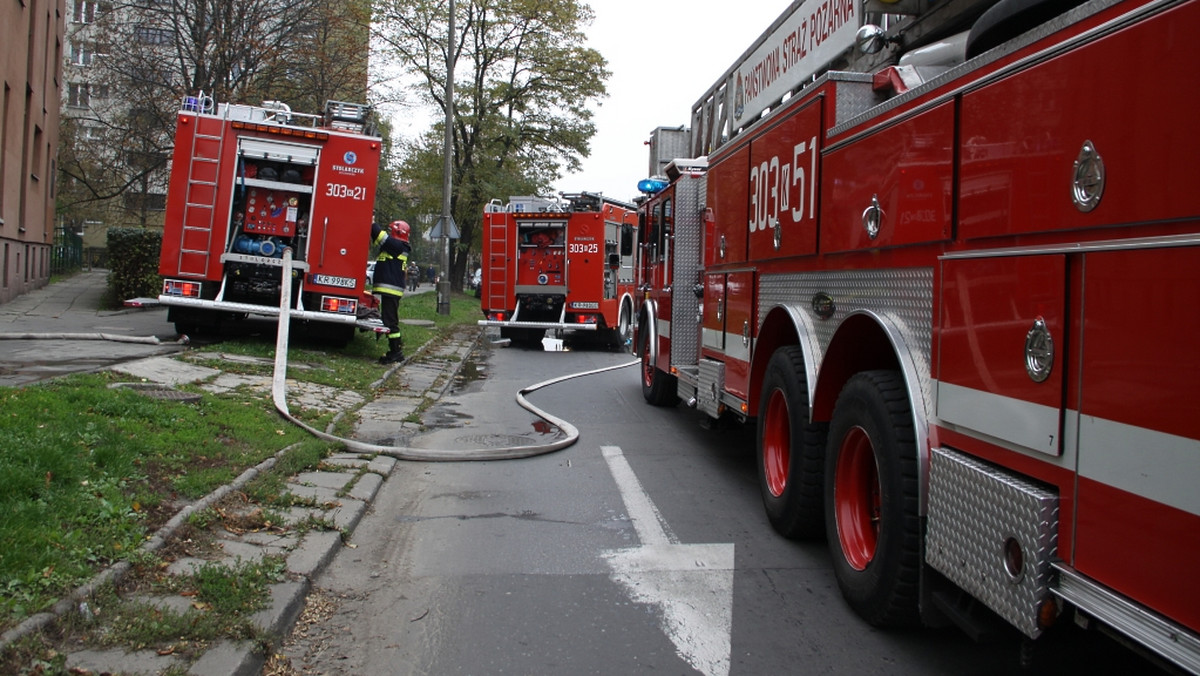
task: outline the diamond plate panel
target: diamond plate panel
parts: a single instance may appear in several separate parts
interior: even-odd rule
[[[778,305],[792,306],[801,312],[809,332],[810,343],[806,346],[819,368],[836,330],[850,313],[864,311],[886,317],[899,332],[910,357],[913,361],[926,411],[933,411],[930,358],[932,322],[933,268],[906,268],[901,269],[860,270],[774,275],[763,275],[760,281],[758,319],[759,327],[770,309]],[[828,295],[833,301],[834,314],[825,320],[817,316],[813,308],[813,299],[820,294]]]
[[[697,393],[697,408],[711,417],[715,418],[719,417],[720,409],[720,396],[724,389],[724,377],[725,363],[703,358],[699,363],[699,377]]]
[[[674,249],[671,285],[672,289],[671,332],[671,364],[695,364],[698,357],[698,333],[699,301],[693,291],[694,285],[699,282],[701,239],[703,235],[703,220],[706,179],[702,176],[698,178],[681,178],[676,184],[676,200],[673,245]]]
[[[963,454],[945,449],[933,449],[931,453],[927,519],[926,562],[1029,636],[1035,638],[1041,633],[1036,621],[1038,603],[1050,595],[1051,563],[1056,554],[1059,511],[1058,497],[1055,493]],[[1019,542],[1024,555],[1022,568],[1014,576],[1005,568],[1005,542],[1011,538]]]
[[[836,118],[834,124],[841,123],[862,113],[878,103],[878,98],[872,86],[872,75],[867,73],[833,72],[828,75],[830,81],[836,82],[835,112]]]

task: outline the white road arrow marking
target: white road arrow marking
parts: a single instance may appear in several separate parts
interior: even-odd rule
[[[709,676],[728,675],[730,668],[734,558],[734,544],[680,544],[664,522],[661,515],[642,487],[619,447],[608,446],[600,448],[621,493],[628,513],[642,546],[608,552],[604,556],[613,572],[613,579],[623,586],[635,602],[652,604],[660,608],[663,631],[673,642],[679,655],[697,670]]]

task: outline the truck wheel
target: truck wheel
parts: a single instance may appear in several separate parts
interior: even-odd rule
[[[823,460],[828,424],[809,422],[809,398],[804,377],[805,369],[802,349],[796,346],[779,348],[771,357],[766,368],[760,401],[763,407],[758,418],[758,471],[760,491],[767,516],[773,528],[783,536],[790,538],[820,536],[824,530],[822,507],[823,491]]]
[[[197,337],[203,333],[202,327],[206,327],[214,320],[214,316],[210,313],[200,310],[172,306],[168,309],[167,321],[172,322],[177,333],[191,337]]]
[[[507,338],[511,340],[513,344],[528,348],[533,347],[540,347],[541,340],[545,335],[545,329],[535,329],[511,327],[501,327],[501,338]]]
[[[346,347],[353,339],[356,327],[352,325],[327,323],[323,322],[310,322],[306,324],[293,323],[296,335],[301,336],[315,343],[321,343],[338,349]]]
[[[632,331],[631,310],[628,303],[622,303],[619,315],[616,336],[618,343],[617,347],[618,351],[625,349],[630,342]]]
[[[656,368],[651,359],[651,351],[649,347],[649,333],[644,333],[642,338],[641,361],[640,367],[643,397],[650,404],[656,406],[675,406],[679,400],[677,393],[677,382],[675,377]]]
[[[918,511],[918,470],[911,408],[902,376],[894,371],[867,371],[851,377],[837,399],[828,433],[828,444],[825,462],[825,523],[834,571],[844,597],[857,613],[873,626],[909,626],[917,623],[918,582],[920,562],[920,523]]]

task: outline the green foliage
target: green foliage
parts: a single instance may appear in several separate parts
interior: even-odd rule
[[[244,613],[221,614],[202,603],[185,612],[178,612],[143,601],[130,601],[118,597],[111,588],[104,588],[89,602],[94,608],[94,617],[77,629],[88,642],[101,646],[122,646],[128,649],[165,648],[172,653],[176,647],[187,653],[187,643],[197,644],[222,639],[261,639],[261,632]],[[204,573],[215,580],[222,572],[214,568]]]
[[[279,447],[306,437],[302,431],[284,425],[269,405],[246,406],[239,400],[207,396],[194,405],[154,399],[127,388],[109,389],[116,376],[106,373],[73,376],[39,386],[0,390],[0,410],[4,411],[0,434],[0,480],[7,490],[0,492],[0,607],[0,618],[20,619],[94,575],[98,568],[125,557],[139,546],[147,530],[147,503],[140,497],[148,494],[198,498],[274,453]]]
[[[200,601],[209,606],[213,612],[223,615],[247,614],[265,607],[269,585],[283,580],[286,565],[284,556],[269,556],[259,560],[244,561],[239,559],[233,566],[207,562],[194,571],[191,582]]]
[[[587,47],[583,29],[594,18],[589,6],[577,0],[514,0],[500,4],[492,0],[461,0],[456,6],[454,146],[451,211],[462,235],[451,261],[451,284],[460,291],[469,254],[480,249],[478,235],[483,205],[491,199],[518,194],[545,193],[565,169],[577,169],[594,133],[591,106],[606,95],[607,63],[599,53]],[[376,21],[383,46],[379,59],[393,64],[417,82],[411,93],[438,110],[444,110],[448,26],[444,2],[437,0],[385,0],[377,4]],[[442,121],[407,148],[398,174],[413,197],[415,213],[442,213]]]
[[[111,260],[108,284],[111,292],[120,300],[142,296],[156,297],[161,290],[161,279],[157,272],[162,236],[160,231],[135,228],[110,228],[107,233],[107,246]]]

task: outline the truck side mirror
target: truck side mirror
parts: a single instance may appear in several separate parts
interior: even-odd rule
[[[620,255],[613,253],[615,254],[609,254],[608,259],[608,267],[613,270],[619,269],[620,265]]]

